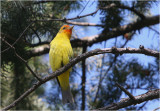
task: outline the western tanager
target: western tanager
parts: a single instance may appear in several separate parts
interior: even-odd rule
[[[70,42],[70,40],[72,32],[73,26],[65,25],[63,25],[60,29],[56,36],[51,42],[50,44],[49,59],[52,70],[52,71],[56,71],[58,69],[62,67],[68,63],[69,63],[69,61],[73,54],[72,48]],[[71,91],[70,92],[69,77],[71,69],[68,70],[59,76],[58,75],[57,79],[62,91],[62,98],[63,104],[68,103],[73,103],[74,101]]]

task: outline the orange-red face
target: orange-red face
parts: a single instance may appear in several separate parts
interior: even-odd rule
[[[63,25],[60,30],[60,32],[66,33],[66,34],[70,36],[72,34],[72,30],[74,26],[64,25]]]

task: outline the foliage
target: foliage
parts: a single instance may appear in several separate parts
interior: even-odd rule
[[[112,8],[114,9],[103,10],[102,9],[101,14],[105,16],[106,17],[101,17],[101,22],[105,24],[104,31],[108,31],[112,29],[113,28],[118,27],[116,26],[120,26],[121,21],[122,23],[123,17],[121,14],[121,11],[124,11],[116,8]],[[121,4],[120,3],[120,1],[106,1],[108,2],[103,1],[99,1],[99,7],[104,7],[109,5],[113,3],[117,5]]]

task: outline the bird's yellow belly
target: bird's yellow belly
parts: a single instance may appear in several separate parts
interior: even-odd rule
[[[60,68],[67,64],[68,62],[69,64],[69,57],[67,51],[67,49],[63,48],[64,49],[66,50],[58,49],[60,50],[56,49],[51,50],[53,49],[51,49],[49,53],[50,62],[52,70],[55,71]],[[62,89],[65,90],[69,87],[69,75],[71,68],[65,72],[59,76],[58,75],[58,80]]]

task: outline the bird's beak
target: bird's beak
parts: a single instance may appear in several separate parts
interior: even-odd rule
[[[70,28],[72,30],[74,26],[70,26],[69,30]]]

